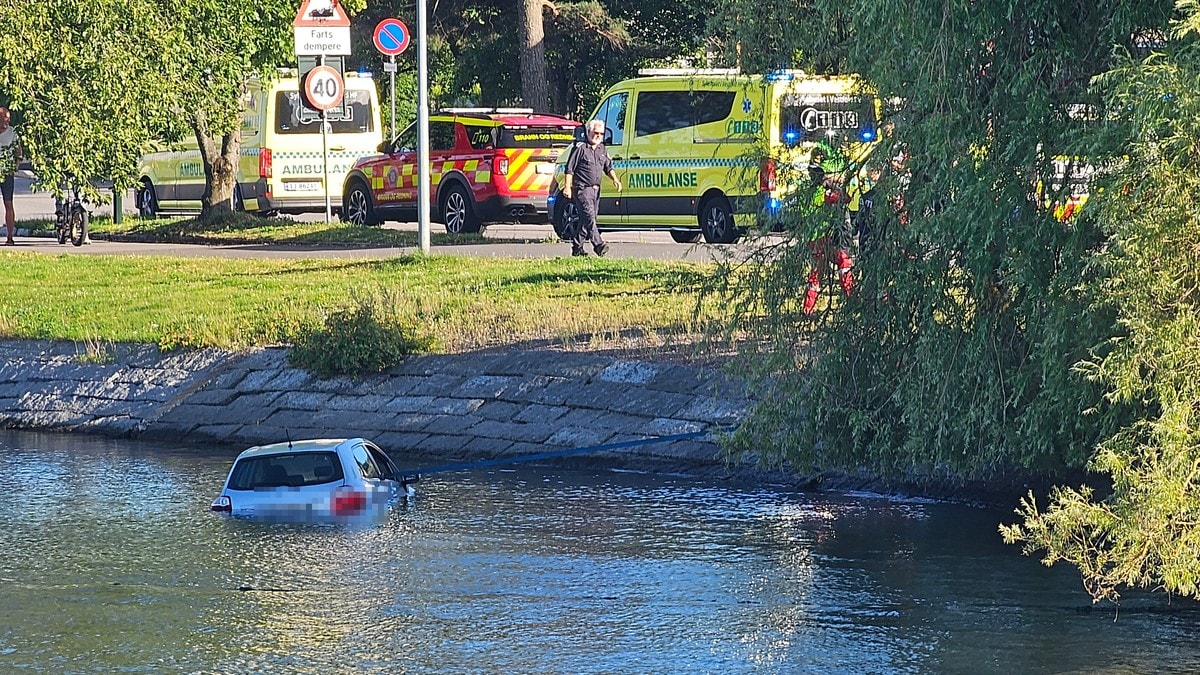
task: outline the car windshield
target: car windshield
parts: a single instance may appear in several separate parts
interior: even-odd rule
[[[506,148],[534,148],[567,147],[574,141],[574,125],[564,125],[562,126],[507,126],[501,127],[499,137],[499,147]]]
[[[299,487],[324,484],[343,480],[344,474],[337,454],[333,452],[306,452],[268,455],[246,458],[237,462],[233,469],[229,483],[229,490],[244,490],[267,489],[279,487]]]

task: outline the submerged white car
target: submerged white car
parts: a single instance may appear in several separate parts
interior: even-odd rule
[[[301,440],[251,447],[238,455],[220,494],[211,504],[211,511],[238,516],[291,521],[328,521],[370,519],[383,516],[391,505],[412,491],[407,480],[400,476],[394,463],[382,450],[363,438]]]

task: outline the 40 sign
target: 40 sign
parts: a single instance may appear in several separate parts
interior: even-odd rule
[[[311,69],[305,77],[302,88],[306,103],[312,108],[319,111],[327,111],[340,105],[345,93],[344,81],[341,73],[329,66],[320,65]]]

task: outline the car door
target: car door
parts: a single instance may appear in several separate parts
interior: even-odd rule
[[[458,144],[458,125],[455,121],[445,120],[436,121],[430,120],[429,125],[430,190],[430,204],[437,209],[439,186],[444,176],[449,173],[455,171],[455,151]]]
[[[378,505],[377,500],[388,501],[397,495],[399,490],[399,485],[397,481],[384,478],[396,469],[390,462],[380,462],[387,457],[377,447],[364,441],[355,444],[351,451],[352,456],[361,476],[362,482],[370,491],[370,500]]]
[[[414,123],[404,130],[392,143],[388,150],[386,164],[383,168],[382,185],[374,190],[377,204],[385,204],[389,207],[415,208],[417,199],[416,183],[417,145],[417,125]]]

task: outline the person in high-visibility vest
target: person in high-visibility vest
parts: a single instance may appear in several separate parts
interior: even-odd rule
[[[875,232],[874,203],[876,195],[876,187],[882,175],[882,166],[873,162],[868,164],[863,172],[857,173],[851,178],[847,189],[850,223],[853,229],[853,238],[859,254],[870,248],[878,238]]]
[[[835,214],[820,214],[821,210],[828,206],[840,207],[848,203],[847,193],[843,185],[849,164],[841,152],[827,143],[821,142],[812,149],[808,169],[813,188],[812,200],[807,215],[813,223],[809,233],[809,243],[813,264],[807,279],[807,286],[802,308],[805,315],[813,314],[820,290],[820,276],[827,266],[827,250],[831,244],[830,237],[836,238],[833,254],[839,282],[847,296],[851,294],[854,282],[852,274],[853,260],[849,253],[845,234],[846,215],[839,207]]]

